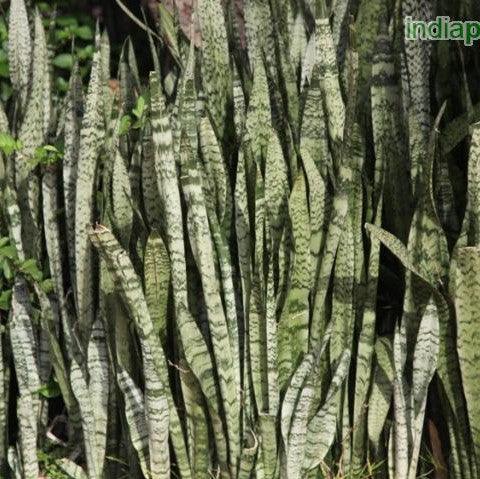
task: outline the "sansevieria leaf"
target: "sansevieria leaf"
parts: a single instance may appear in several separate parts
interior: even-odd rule
[[[474,367],[478,351],[479,340],[476,319],[479,312],[475,300],[478,296],[478,291],[480,287],[478,283],[478,274],[480,267],[480,251],[476,246],[467,248],[460,248],[458,252],[455,276],[455,308],[457,316],[458,339],[457,344],[464,390],[467,402],[468,414],[477,458],[480,456],[480,412],[477,402],[472,398],[478,395],[478,387],[477,374]],[[477,460],[477,467],[480,465]]]
[[[32,44],[26,6],[24,0],[13,0],[10,6],[8,51],[10,75],[12,82],[20,92],[23,104],[26,99],[27,89],[30,83],[31,56]]]
[[[229,59],[227,37],[222,6],[221,2],[217,0],[199,0],[197,7],[198,16],[202,35],[202,72],[204,87],[207,94],[207,102],[216,128],[220,136],[223,136],[224,124],[227,112],[227,102],[231,101],[232,91],[232,82]]]
[[[85,101],[85,112],[82,123],[79,148],[82,153],[78,158],[75,204],[75,275],[77,316],[83,334],[87,335],[93,321],[93,291],[92,249],[88,235],[88,231],[92,223],[94,215],[94,189],[99,151],[101,144],[103,123],[102,122],[101,97],[102,93],[101,82],[101,62],[100,54],[98,50],[94,56],[91,76],[87,95]]]

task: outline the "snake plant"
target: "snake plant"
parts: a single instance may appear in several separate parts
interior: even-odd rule
[[[8,57],[13,96],[0,107],[0,321],[0,477],[37,479],[44,470],[45,449],[55,455],[47,464],[68,478],[296,479],[385,477],[391,479],[426,477],[478,478],[480,463],[480,423],[478,359],[480,340],[480,107],[473,103],[472,76],[480,72],[457,66],[462,51],[447,44],[403,41],[403,16],[427,20],[447,10],[447,2],[370,0],[238,2],[196,1],[189,35],[185,19],[163,6],[157,31],[143,25],[155,69],[143,76],[131,40],[125,42],[118,59],[112,58],[108,35],[98,27],[88,84],[83,84],[78,63],[73,66],[66,96],[54,89],[51,45],[43,16],[25,0],[11,0],[8,16]],[[456,13],[475,12],[470,2],[461,1]],[[58,420],[65,422],[65,431],[58,433]]]

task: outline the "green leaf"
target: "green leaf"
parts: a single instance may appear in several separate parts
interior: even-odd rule
[[[0,133],[0,150],[2,150],[4,154],[8,156],[12,154],[13,152],[18,150],[22,147],[20,142],[15,140],[13,137],[6,133]]]
[[[55,80],[55,86],[58,91],[62,93],[64,93],[68,91],[69,85],[68,81],[61,77],[57,77]]]
[[[11,245],[6,245],[1,247],[0,248],[0,257],[5,257],[13,260],[17,258],[17,252],[15,246]]]
[[[71,40],[72,36],[72,32],[70,27],[63,28],[65,29],[55,31],[55,40],[61,44],[66,43]]]
[[[76,51],[76,56],[77,56],[79,60],[86,60],[92,58],[94,51],[93,45],[89,45],[85,47],[77,50]]]
[[[0,309],[5,311],[9,311],[11,306],[12,291],[10,290],[4,290],[0,295]]]
[[[139,96],[135,107],[132,111],[132,114],[138,119],[142,118],[143,115],[145,110],[146,102],[145,104],[145,99],[143,96]]]
[[[58,384],[53,378],[49,383],[42,386],[37,392],[42,396],[48,399],[49,399],[61,396],[61,392]]]
[[[28,259],[26,260],[20,264],[20,271],[26,275],[31,277],[34,281],[41,281],[42,279],[42,274],[38,267],[36,260],[32,259]]]
[[[132,125],[132,120],[130,116],[129,115],[125,115],[120,119],[119,134],[120,136],[125,135],[130,129]]]
[[[60,16],[56,18],[56,22],[58,26],[65,27],[75,27],[79,24],[78,23],[77,19],[73,16]]]
[[[3,274],[4,276],[7,280],[11,280],[13,277],[13,275],[10,263],[8,260],[7,260],[2,263]]]
[[[30,162],[33,166],[40,165],[38,164],[45,165],[50,165],[54,164],[60,160],[63,155],[55,146],[51,145],[45,145],[35,149],[34,157]]]
[[[1,83],[0,84],[0,98],[2,102],[6,103],[10,98],[12,96],[13,90],[10,84],[6,83],[7,82],[3,82]]]
[[[9,66],[7,61],[0,61],[0,77],[7,78],[9,78],[10,74]],[[0,52],[2,52],[1,49]]]
[[[82,39],[83,40],[89,40],[93,39],[93,32],[90,26],[85,25],[83,26],[77,27],[73,29],[73,31],[74,35]]]
[[[43,13],[50,13],[51,11],[51,6],[47,3],[49,2],[37,2],[36,5],[40,12]]]
[[[63,53],[58,55],[53,59],[53,65],[57,67],[58,68],[66,70],[71,70],[74,62],[72,54]]]
[[[47,280],[42,281],[41,286],[42,291],[46,294],[52,293],[54,290],[54,282],[52,278],[45,279]]]

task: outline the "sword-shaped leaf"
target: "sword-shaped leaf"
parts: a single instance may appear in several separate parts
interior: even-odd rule
[[[5,111],[4,105],[0,101],[0,133],[9,133],[9,131],[10,131],[8,118]]]
[[[48,72],[48,57],[45,33],[41,17],[37,10],[35,17],[35,41],[33,51],[31,89],[24,117],[18,134],[18,138],[22,146],[21,150],[17,152],[15,160],[15,181],[18,192],[18,197],[21,208],[23,230],[22,235],[25,251],[29,257],[39,258],[41,241],[40,228],[39,180],[32,167],[36,149],[44,144],[46,133],[44,129],[44,115],[45,79]]]
[[[63,184],[68,255],[69,259],[70,278],[73,283],[74,290],[75,272],[75,210],[77,167],[80,148],[80,133],[83,114],[83,96],[81,78],[78,63],[76,63],[72,70],[66,102],[66,107],[64,133],[64,152],[62,165],[63,167]]]
[[[423,271],[421,264],[416,264],[411,254],[407,250],[406,246],[397,238],[388,232],[372,224],[366,224],[365,227],[367,231],[370,235],[378,240],[394,254],[402,263],[406,268],[421,278],[427,283],[433,286],[435,285],[435,280],[428,271]]]
[[[22,478],[27,479],[38,479],[39,469],[36,451],[37,443],[37,419],[35,410],[32,410],[32,405],[31,398],[21,395],[17,401],[17,414],[19,426],[20,445],[20,449],[22,460]]]
[[[254,63],[253,82],[252,89],[248,106],[245,128],[246,132],[245,140],[249,140],[254,159],[260,166],[265,155],[270,136],[271,113],[268,87],[265,67],[261,58]]]
[[[240,375],[233,375],[234,364],[239,364],[233,356],[234,352],[233,338],[229,336],[228,326],[216,275],[214,259],[215,256],[208,219],[207,210],[203,193],[202,178],[195,163],[194,153],[190,149],[184,136],[181,141],[180,156],[183,189],[187,206],[187,227],[194,257],[198,268],[203,289],[214,355],[219,377],[220,389],[225,411],[230,449],[232,456],[232,467],[235,467],[236,458],[239,453],[238,447],[239,408],[237,391],[239,391],[239,387],[236,383]]]
[[[396,326],[394,335],[393,346],[394,370],[393,398],[394,414],[394,423],[393,427],[394,435],[394,462],[395,472],[402,477],[407,477],[408,472],[409,458],[412,435],[410,401],[410,391],[405,379],[405,367],[407,356],[407,345],[405,325],[403,321],[402,324]]]
[[[339,80],[339,73],[334,44],[329,22],[328,18],[319,18],[316,21],[317,55],[320,70],[319,75],[321,89],[326,111],[328,130],[331,141],[336,145],[342,140],[345,120],[345,106],[342,98]]]
[[[71,318],[66,306],[65,288],[63,281],[63,274],[60,233],[60,226],[58,220],[58,210],[59,206],[57,190],[58,172],[55,164],[44,172],[42,183],[43,209],[43,221],[45,226],[44,231],[46,247],[49,261],[50,269],[55,286],[55,290],[60,304],[60,313],[63,329],[67,344],[67,354],[72,354],[72,323]]]
[[[437,358],[439,351],[439,321],[438,312],[433,298],[427,306],[421,321],[414,353],[412,382],[413,386],[414,415],[412,432],[413,442],[409,468],[409,479],[415,479],[417,477],[417,469],[419,458],[427,398],[428,388],[437,367]]]
[[[308,415],[313,396],[313,379],[311,374],[314,361],[314,356],[310,354],[305,356],[301,363],[295,372],[288,388],[285,394],[282,410],[282,435],[284,442],[286,466],[287,473],[289,478],[297,479],[301,478],[302,469],[304,458],[306,452],[307,432]]]
[[[149,236],[145,247],[144,268],[145,296],[150,314],[154,323],[156,333],[160,336],[163,344],[166,341],[167,311],[170,283],[170,264],[167,250],[160,236],[153,231]]]
[[[145,477],[150,477],[149,466],[148,430],[142,393],[129,375],[125,370],[120,370],[117,374],[117,381],[119,388],[123,395],[123,399],[125,404],[125,414],[127,422],[130,440],[137,454],[141,469]]]
[[[87,364],[89,376],[88,392],[93,406],[94,420],[94,427],[96,447],[97,461],[99,471],[103,470],[106,447],[109,398],[109,368],[105,329],[101,321],[97,318],[93,323],[87,349]]]
[[[155,155],[152,136],[151,125],[148,124],[143,133],[142,148],[142,162],[141,166],[142,172],[142,176],[141,181],[142,185],[143,201],[147,220],[150,228],[163,233],[164,225],[162,206],[159,192],[157,186],[157,179],[155,169]]]
[[[478,327],[479,312],[477,299],[480,292],[479,274],[480,270],[480,249],[476,247],[458,249],[455,277],[455,307],[457,318],[457,326],[458,330],[457,345],[462,375],[463,388],[466,400],[470,425],[477,458],[477,467],[479,467],[478,458],[480,454],[480,408],[477,399],[480,389],[478,378],[478,371],[475,366],[477,360],[480,342]]]
[[[113,219],[115,230],[118,231],[121,243],[124,248],[128,249],[133,223],[132,198],[132,194],[128,172],[125,163],[124,159],[119,149],[116,150],[113,165],[112,198]]]
[[[202,79],[207,98],[207,103],[215,126],[222,138],[227,114],[227,105],[232,95],[232,82],[228,50],[227,34],[224,21],[224,15],[222,5],[219,0],[199,0],[197,6],[198,15],[202,36]]]
[[[82,123],[80,142],[80,150],[82,154],[78,156],[75,205],[75,274],[77,317],[84,340],[93,321],[93,286],[92,253],[90,241],[88,235],[88,231],[92,223],[94,211],[94,193],[97,162],[103,134],[102,110],[101,55],[98,50],[94,55],[91,76],[85,103],[85,112]]]
[[[13,0],[10,5],[10,10],[8,30],[9,32],[8,53],[10,76],[12,84],[21,93],[22,103],[26,101],[27,90],[30,83],[30,77],[32,44],[26,6],[24,0]]]
[[[377,339],[375,346],[375,361],[372,379],[372,384],[368,404],[368,417],[367,421],[368,427],[368,436],[373,445],[374,451],[377,451],[380,444],[380,439],[390,407],[393,390],[394,372],[392,347],[390,341],[386,338],[381,337]]]
[[[152,472],[163,478],[169,477],[170,463],[168,446],[169,416],[170,411],[173,428],[177,434],[178,420],[172,398],[168,396],[168,380],[166,372],[167,363],[158,337],[155,333],[153,322],[149,313],[147,303],[141,287],[140,281],[127,254],[120,246],[110,231],[102,226],[90,231],[91,240],[105,261],[129,312],[133,319],[140,338],[142,350],[145,381],[145,407],[149,436],[149,444],[152,455],[151,460]]]
[[[205,180],[209,185],[215,199],[215,210],[220,224],[223,230],[228,233],[230,227],[232,206],[231,201],[231,191],[228,173],[221,151],[220,147],[209,119],[205,117],[200,121],[199,133],[200,145],[202,156],[206,171]]]
[[[307,447],[304,468],[308,470],[314,469],[323,461],[331,446],[335,437],[338,411],[342,388],[350,366],[350,362],[351,354],[349,350],[345,350],[340,357],[337,365],[324,403],[308,424],[307,435]]]
[[[271,227],[272,245],[274,252],[278,247],[288,212],[288,203],[289,189],[287,171],[287,167],[283,155],[281,145],[275,130],[271,129],[266,153],[265,170],[265,201],[267,212],[268,221]]]
[[[12,347],[14,363],[20,395],[17,406],[19,421],[21,452],[23,465],[23,477],[30,479],[36,479],[38,475],[38,466],[36,454],[37,424],[40,403],[38,396],[40,385],[38,358],[36,347],[36,343],[30,311],[31,307],[29,303],[28,291],[24,281],[18,278],[13,288],[10,327],[10,339]]]
[[[67,458],[61,458],[58,462],[58,467],[70,477],[73,479],[88,479],[88,477],[84,470],[78,465],[74,462]]]
[[[319,80],[320,71],[317,65],[313,69],[309,84],[306,88],[306,96],[303,114],[301,132],[301,151],[309,153],[311,158],[325,180],[328,174],[328,169],[331,169],[331,155],[329,151],[328,138],[328,132]]]
[[[89,478],[96,479],[100,477],[102,473],[97,462],[98,455],[96,445],[95,422],[94,406],[91,401],[86,375],[74,357],[72,359],[70,370],[70,380],[72,388],[79,406],[82,424],[85,453],[88,473]]]
[[[289,202],[290,217],[292,224],[294,247],[294,254],[293,267],[290,287],[278,327],[279,341],[279,366],[280,384],[284,385],[302,353],[306,352],[308,348],[309,304],[308,298],[312,279],[310,245],[310,222],[306,187],[304,175],[300,172],[295,182]]]

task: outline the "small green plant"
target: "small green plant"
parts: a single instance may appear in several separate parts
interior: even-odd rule
[[[22,274],[26,279],[32,283],[38,284],[45,293],[51,292],[53,288],[53,283],[51,278],[45,278],[38,265],[37,261],[31,258],[21,261],[18,259],[17,252],[14,246],[10,244],[10,239],[4,236],[0,241],[0,309],[7,311],[10,309],[10,305],[12,294],[12,289],[14,278],[17,273]]]
[[[41,473],[49,479],[71,479],[71,476],[63,471],[59,465],[57,456],[51,452],[47,452],[42,450],[37,451],[37,455],[41,471]]]
[[[61,392],[60,388],[57,381],[52,377],[51,377],[48,383],[45,384],[37,391],[39,395],[47,399],[55,398],[60,396]]]
[[[50,166],[59,162],[63,158],[63,153],[57,149],[57,147],[50,145],[45,145],[40,147],[36,148],[34,156],[30,162],[33,168],[38,165]]]
[[[75,60],[79,62],[82,77],[88,73],[88,63],[92,60],[94,49],[91,43],[94,37],[94,33],[91,19],[83,15],[62,15],[54,16],[50,4],[44,3],[42,9],[46,16],[51,18],[53,25],[52,43],[54,48],[57,53],[52,62],[57,71],[56,84],[57,89],[61,92],[66,92],[68,89],[68,82],[64,77],[69,73],[73,67]]]
[[[4,132],[0,132],[0,150],[7,156],[8,156],[22,148],[22,144],[19,140],[15,140],[10,134]]]
[[[146,95],[140,95],[137,100],[135,107],[132,109],[131,114],[127,114],[123,116],[120,121],[119,134],[121,136],[125,135],[132,129],[141,129],[145,125],[146,117],[146,107],[147,103],[146,99]]]

